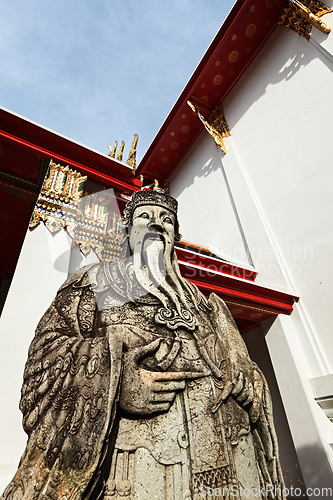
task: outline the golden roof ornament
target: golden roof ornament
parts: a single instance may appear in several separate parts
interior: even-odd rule
[[[114,144],[113,150],[110,145],[108,145],[109,151],[108,156],[112,158],[115,158],[116,152],[117,147],[118,143],[119,142],[115,141],[115,146]]]
[[[303,0],[302,2],[298,0],[289,0],[289,5],[284,10],[279,21],[279,24],[291,29],[308,40],[310,37],[311,27],[314,26],[322,32],[326,34],[330,33],[331,29],[319,18],[323,15],[332,12],[332,9],[328,8],[324,3],[319,0]]]
[[[39,196],[29,224],[30,229],[36,227],[42,220],[51,233],[56,232],[66,225],[76,211],[78,202],[81,198],[83,189],[83,185],[87,177],[76,171],[71,169],[68,165],[65,167],[50,160],[49,167]]]
[[[136,150],[138,142],[139,136],[138,138],[138,134],[134,134],[134,139],[132,145],[126,164],[133,168],[132,169],[133,174],[135,173],[136,165]],[[112,149],[110,145],[106,145],[109,149],[108,157],[115,158],[118,160],[119,161],[123,161],[123,153],[125,145],[125,141],[122,141],[121,144],[118,154],[116,158],[116,154],[118,143],[116,140],[113,148]]]
[[[209,118],[210,122],[206,120],[197,107],[189,100],[187,100],[187,103],[194,113],[196,113],[207,131],[211,136],[213,138],[216,145],[225,155],[226,153],[226,148],[224,144],[223,138],[231,135],[223,112],[222,105],[215,108]]]
[[[129,153],[128,160],[127,158],[126,164],[132,167],[132,171],[134,175],[136,168],[136,151],[138,140],[138,134],[134,134],[134,138],[131,149]]]
[[[55,163],[51,159],[42,189],[29,224],[30,229],[36,228],[41,221],[52,234],[64,228],[72,240],[72,247],[77,245],[82,253],[86,256],[92,249],[101,261],[107,260],[112,261],[118,260],[121,252],[120,244],[123,238],[122,219],[119,211],[115,210],[114,193],[112,189],[95,193],[85,196],[83,192],[83,185],[87,177],[76,171]]]
[[[124,147],[125,145],[125,141],[122,141],[119,150],[117,157],[118,162],[119,161],[122,161]]]

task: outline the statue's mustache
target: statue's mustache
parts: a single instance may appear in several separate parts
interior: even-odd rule
[[[167,245],[167,238],[165,232],[162,227],[160,231],[154,228],[145,228],[145,229],[134,233],[131,244],[132,250],[141,251],[139,252],[145,253],[151,251],[154,247],[154,251],[165,252]]]
[[[150,230],[152,231],[148,231],[144,236],[143,241],[150,239],[154,241],[159,240],[165,241],[165,238],[164,231]]]
[[[144,241],[148,239],[155,241],[162,240],[165,245],[165,243],[166,237],[164,229],[162,227],[161,229],[149,228],[147,232],[144,237]]]

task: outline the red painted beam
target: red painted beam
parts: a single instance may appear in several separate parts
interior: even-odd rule
[[[100,181],[105,184],[124,190],[130,191],[131,192],[139,190],[141,186],[141,182],[137,179],[130,179],[129,182],[123,181],[104,173],[98,171],[92,168],[71,159],[32,143],[26,140],[22,139],[0,129],[0,136],[10,142],[13,143],[22,148],[48,158],[52,159],[56,159],[61,162],[69,165],[79,170],[81,173],[89,175],[90,177]]]
[[[265,297],[242,292],[236,289],[232,289],[203,282],[190,279],[191,282],[204,292],[215,293],[219,295],[223,295],[235,298],[244,300],[248,302],[252,302],[266,306],[272,307],[277,309],[281,312],[285,314],[290,314],[293,310],[292,304],[288,304],[275,300],[269,299]]]
[[[215,271],[251,281],[254,281],[257,275],[256,271],[233,264],[215,257],[212,255],[206,255],[202,252],[198,251],[192,251],[189,247],[183,248],[176,246],[175,248],[178,260],[186,262],[188,264],[204,267],[208,273]]]
[[[251,303],[254,303],[272,307],[286,314],[290,314],[293,309],[293,303],[298,300],[297,296],[257,284],[253,281],[248,279],[243,279],[236,275],[227,274],[218,270],[189,262],[183,261],[179,259],[178,261],[183,276],[191,281],[199,287],[203,292],[214,292],[229,297],[241,299]]]

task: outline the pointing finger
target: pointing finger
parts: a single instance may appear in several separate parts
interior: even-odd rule
[[[154,379],[155,381],[159,381],[186,380],[191,380],[201,378],[207,376],[207,375],[201,372],[154,372]]]
[[[181,381],[161,382],[161,381],[153,383],[151,388],[153,392],[162,392],[177,391],[184,390],[185,388],[185,381],[183,380],[179,380]]]

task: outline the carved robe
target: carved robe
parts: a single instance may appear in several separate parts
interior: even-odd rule
[[[192,318],[166,318],[156,297],[139,293],[139,284],[131,292],[132,301],[127,299],[129,279],[125,269],[118,264],[103,263],[83,268],[64,283],[52,304],[38,325],[25,368],[20,407],[23,413],[23,424],[29,438],[17,472],[1,498],[5,500],[74,500],[101,499],[198,500],[211,487],[219,497],[229,498],[228,488],[232,498],[249,498],[241,494],[241,488],[257,488],[256,498],[262,498],[259,489],[269,484],[283,489],[269,392],[262,373],[249,357],[244,343],[229,311],[221,299],[212,294],[208,300],[191,284],[199,305],[198,310],[192,309]],[[118,404],[122,378],[123,355],[128,350],[151,343],[158,338],[162,339],[158,351],[143,361],[141,366],[148,370],[202,372],[204,377],[186,382],[186,389],[177,395],[168,412],[142,419],[122,414]],[[230,395],[225,402],[221,398],[222,389],[237,371],[242,371],[252,380],[255,394],[253,404],[242,406]],[[278,494],[270,498],[284,498]]]

